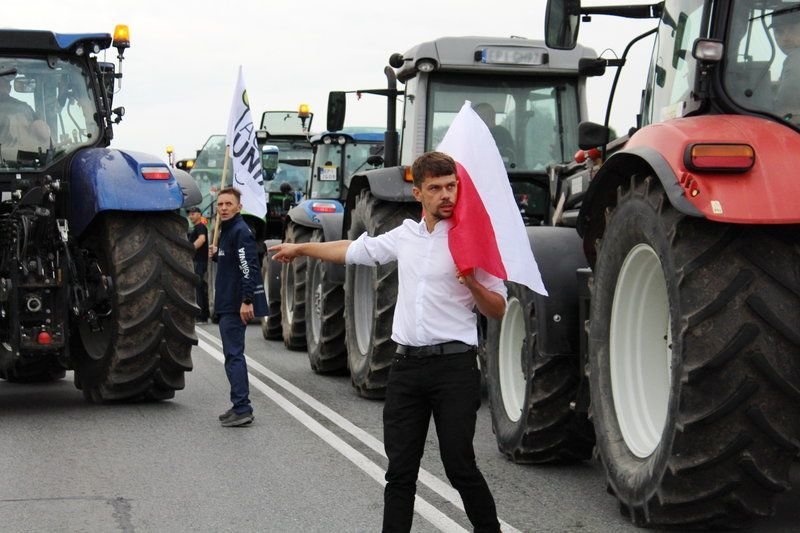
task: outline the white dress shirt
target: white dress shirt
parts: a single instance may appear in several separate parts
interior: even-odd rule
[[[448,246],[448,233],[452,223],[447,219],[437,222],[432,232],[428,233],[424,219],[420,223],[407,219],[402,225],[382,235],[371,237],[364,233],[347,248],[345,263],[372,266],[398,261],[399,287],[392,328],[392,338],[396,343],[411,346],[422,346],[454,341],[460,341],[470,345],[478,345],[476,315],[473,310],[475,302],[469,289],[457,281],[457,269]],[[475,279],[488,289],[506,298],[507,292],[503,281],[481,270],[475,269]]]

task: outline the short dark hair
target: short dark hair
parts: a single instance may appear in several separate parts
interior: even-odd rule
[[[192,206],[187,209],[187,213],[193,213],[191,212],[201,213],[201,209],[200,208],[196,206]]]
[[[412,166],[412,173],[414,186],[418,188],[422,186],[424,179],[430,177],[436,177],[452,175],[456,175],[456,164],[452,157],[444,153],[433,151],[424,153],[415,160]]]
[[[223,194],[230,194],[235,196],[237,200],[237,203],[241,203],[241,194],[240,190],[234,187],[225,187],[219,191],[217,195],[218,197]]]

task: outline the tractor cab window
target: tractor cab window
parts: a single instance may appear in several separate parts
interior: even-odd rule
[[[737,104],[748,110],[772,114],[781,120],[800,126],[800,2],[776,1],[752,3],[738,0],[734,5],[727,39],[723,81],[727,93]]]
[[[428,131],[426,135],[425,150],[433,150],[440,143],[453,120],[466,100],[470,101],[475,111],[487,125],[496,143],[501,156],[508,171],[544,172],[549,163],[568,161],[577,149],[578,102],[576,84],[573,79],[544,81],[540,78],[508,77],[477,78],[467,75],[459,76],[449,75],[440,77],[432,76],[429,87]]]
[[[80,147],[97,143],[99,138],[99,130],[96,103],[87,73],[78,64],[57,58],[49,63],[44,59],[0,57],[0,171],[37,170],[42,169],[65,157]]]
[[[383,155],[383,143],[378,144],[374,143],[362,143],[356,142],[346,145],[345,160],[345,175],[347,179],[347,183],[349,186],[349,180],[352,175],[358,172],[375,168],[367,162],[372,155]]]
[[[337,143],[332,143],[328,144],[317,144],[310,190],[310,198],[322,198],[337,199],[341,197],[342,174],[342,154],[346,145],[341,145]]]
[[[683,116],[694,106],[691,98],[697,61],[692,57],[692,48],[695,40],[706,34],[701,24],[704,0],[667,0],[665,5],[654,48],[649,77],[644,99],[643,121],[645,125]]]
[[[310,144],[303,142],[297,142],[285,140],[270,140],[276,145],[278,152],[277,163],[270,175],[270,180],[265,180],[264,185],[267,192],[285,192],[289,190],[296,193],[304,193],[311,174],[311,166],[312,150]]]

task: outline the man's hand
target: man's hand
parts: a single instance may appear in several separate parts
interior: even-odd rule
[[[268,251],[272,252],[276,252],[272,259],[282,263],[289,263],[296,257],[298,257],[298,251],[299,244],[291,243],[281,243],[268,248]]]
[[[246,324],[254,318],[254,309],[253,304],[248,304],[242,303],[240,309],[240,316],[244,324]]]
[[[217,252],[217,246],[211,245],[209,245],[208,252],[209,259],[210,258],[212,258]]]
[[[471,292],[478,310],[485,316],[499,320],[504,316],[506,302],[504,298],[499,294],[489,290],[474,278],[474,271],[471,270],[467,273],[456,272],[458,282],[468,288]]]

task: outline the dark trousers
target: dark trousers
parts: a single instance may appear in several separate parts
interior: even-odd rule
[[[206,278],[208,264],[207,261],[200,261],[194,260],[194,273],[200,277],[200,283],[196,288],[196,300],[200,310],[199,320],[206,320],[210,319],[208,293],[208,283]]]
[[[249,387],[248,372],[244,355],[246,326],[238,313],[221,313],[219,317],[219,326],[225,360],[225,369],[230,385],[230,398],[234,411],[238,414],[253,412],[249,396]]]
[[[421,359],[400,356],[394,361],[389,375],[383,415],[385,449],[389,460],[384,497],[385,503],[383,525],[383,532],[408,532],[411,528],[417,478],[431,416],[433,414],[442,459],[447,477],[460,494],[467,514],[476,532],[499,532],[499,527],[494,500],[486,482],[476,464],[472,441],[474,436],[477,410],[480,405],[480,377],[474,350],[462,354],[437,356]]]

